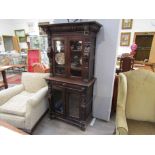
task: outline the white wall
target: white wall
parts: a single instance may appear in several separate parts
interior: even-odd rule
[[[134,37],[134,33],[137,32],[155,32],[155,20],[153,19],[134,19],[133,22],[132,29],[128,29],[122,30],[121,27],[121,23],[119,29],[120,32],[118,37],[119,43],[118,41],[118,46],[117,55],[121,55],[123,53],[129,53],[131,51],[130,47],[132,45]],[[130,46],[120,46],[120,36],[121,32],[131,32],[130,45]],[[122,20],[119,21],[122,23]]]
[[[97,36],[96,51],[95,77],[97,78],[94,88],[94,98],[93,111],[93,115],[94,117],[108,121],[110,119],[111,105],[113,90],[113,86],[115,71],[116,54],[117,48],[117,41],[119,31],[119,27],[120,21],[116,19],[108,19],[104,20],[96,20],[103,25],[103,26]]]

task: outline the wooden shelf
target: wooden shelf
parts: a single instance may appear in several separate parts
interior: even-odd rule
[[[54,66],[57,68],[65,68],[64,64],[63,66]]]
[[[70,50],[73,52],[81,52],[83,50]]]
[[[71,69],[74,70],[78,70],[79,71],[83,69],[80,67],[72,67],[71,65]]]

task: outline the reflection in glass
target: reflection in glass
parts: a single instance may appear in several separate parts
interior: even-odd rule
[[[69,116],[77,118],[79,118],[79,108],[80,100],[81,96],[78,94],[76,94],[70,93],[69,98]]]
[[[55,70],[56,74],[64,74],[65,72],[65,56],[64,45],[64,41],[55,41],[55,63],[56,61],[55,66]]]
[[[81,41],[74,40],[70,41],[71,57],[71,68],[70,72],[72,76],[81,76],[81,72],[82,58],[82,41]]]
[[[55,112],[62,113],[63,113],[63,107],[64,103],[63,98],[63,92],[59,90],[54,89],[53,93],[54,99],[54,106]]]
[[[62,41],[57,41],[55,42],[56,46],[55,44],[56,50],[55,52],[64,52],[64,42]]]

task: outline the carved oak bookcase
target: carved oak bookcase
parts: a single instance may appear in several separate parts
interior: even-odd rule
[[[47,33],[48,37],[48,54],[50,65],[50,77],[46,79],[49,88],[48,93],[50,116],[52,118],[56,118],[78,126],[83,130],[85,130],[88,123],[91,118],[92,113],[93,91],[93,87],[95,80],[94,75],[95,53],[96,35],[102,25],[98,23],[93,21],[91,22],[67,23],[39,25],[42,30]]]

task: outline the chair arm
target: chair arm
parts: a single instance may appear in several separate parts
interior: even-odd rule
[[[120,75],[119,73],[118,89],[117,105],[116,114],[116,134],[128,134],[128,128],[126,120],[126,116],[125,111],[126,104],[127,88],[127,81],[126,77],[122,72]]]
[[[0,106],[9,100],[9,99],[18,94],[24,90],[24,88],[23,84],[22,84],[12,87],[9,88],[4,90],[0,91]]]
[[[124,111],[121,107],[117,107],[116,120],[116,134],[121,135],[127,135],[128,133],[128,129],[125,113],[125,109]]]
[[[48,91],[48,87],[47,86],[42,88],[38,91],[27,101],[29,103],[26,105],[30,106],[29,105],[35,106],[40,103],[41,100],[46,96]]]

